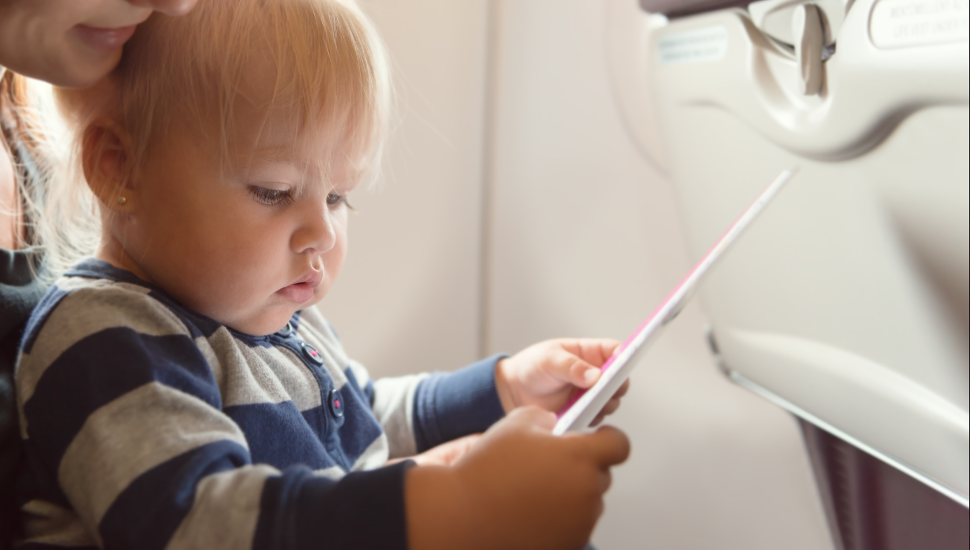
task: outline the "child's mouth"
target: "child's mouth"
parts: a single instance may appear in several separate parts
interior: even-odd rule
[[[314,287],[307,283],[299,283],[295,284],[292,284],[277,291],[277,294],[281,295],[285,298],[296,303],[303,303],[311,299],[314,293]]]
[[[295,282],[278,290],[276,293],[295,303],[303,303],[309,301],[313,296],[316,288],[321,281],[323,276],[321,272],[311,270],[302,276]]]

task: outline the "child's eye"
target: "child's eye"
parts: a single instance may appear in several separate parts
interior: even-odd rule
[[[330,206],[346,205],[349,209],[353,210],[353,207],[350,205],[345,196],[335,193],[330,193],[327,197],[327,204]]]
[[[287,190],[277,190],[264,188],[256,186],[250,186],[249,190],[254,199],[263,204],[268,205],[277,205],[292,203],[292,194]]]

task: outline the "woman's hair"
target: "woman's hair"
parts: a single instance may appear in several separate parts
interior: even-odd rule
[[[157,13],[139,27],[125,48],[120,64],[101,84],[86,90],[55,89],[56,100],[74,135],[73,172],[57,180],[63,185],[52,193],[42,220],[51,271],[58,274],[81,256],[92,254],[101,232],[96,199],[80,177],[81,153],[86,130],[99,120],[111,119],[130,137],[129,181],[137,186],[138,169],[157,143],[164,139],[173,118],[204,136],[218,150],[223,168],[232,168],[239,100],[250,99],[254,83],[262,93],[269,90],[269,103],[258,105],[266,123],[272,112],[285,112],[293,122],[293,139],[308,131],[324,130],[334,143],[318,157],[319,168],[326,178],[338,170],[357,179],[377,177],[389,113],[390,86],[386,53],[373,26],[351,0],[205,0],[185,16],[170,17]],[[254,81],[253,65],[264,69]]]
[[[35,222],[41,217],[44,199],[58,155],[54,151],[51,137],[42,110],[37,107],[38,99],[36,91],[27,78],[8,70],[0,75],[0,147],[6,148],[14,165],[18,214],[25,227],[16,234],[18,248],[38,247],[44,244],[41,235],[36,231]]]

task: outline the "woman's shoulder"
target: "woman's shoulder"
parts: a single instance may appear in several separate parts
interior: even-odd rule
[[[39,254],[38,249],[18,250],[14,251],[0,248],[0,341],[4,341],[9,334],[18,333],[45,292],[45,282],[36,276]]]

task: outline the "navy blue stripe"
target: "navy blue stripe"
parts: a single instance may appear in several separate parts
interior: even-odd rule
[[[96,410],[144,384],[155,381],[198,397],[216,409],[221,408],[221,398],[208,364],[192,340],[185,335],[151,336],[140,334],[128,328],[111,328],[78,341],[53,362],[40,379],[34,393],[24,406],[30,440],[47,466],[56,473],[64,452],[90,415]]]
[[[352,369],[348,367],[343,371],[348,380],[341,390],[346,405],[344,417],[347,421],[338,429],[343,448],[351,466],[374,441],[380,437],[383,431],[372,410],[374,392],[372,383],[368,381],[369,394],[362,390]]]
[[[47,292],[38,303],[30,317],[24,329],[23,338],[20,344],[21,351],[24,353],[30,353],[39,334],[45,323],[62,299],[70,293],[53,285]]]
[[[261,511],[254,539],[253,550],[305,550],[325,548],[364,550],[408,550],[404,495],[404,486],[407,470],[415,464],[407,460],[395,465],[365,472],[353,472],[338,481],[312,476],[304,469],[290,469],[281,477],[266,481],[261,502]]]
[[[343,385],[340,391],[344,402],[344,423],[338,430],[340,444],[351,466],[373,442],[381,436],[383,430],[374,415],[366,398],[356,385],[356,381]]]
[[[338,435],[339,428],[344,422],[344,417],[334,418],[328,405],[324,404],[301,412],[303,418],[317,436],[324,450],[327,460],[332,462],[327,462],[328,466],[338,465],[347,470],[351,469],[352,463],[344,452],[343,444]]]
[[[200,337],[208,338],[218,330],[222,325],[218,322],[206,316],[187,309],[180,304],[163,291],[154,288],[149,294],[149,296],[167,307],[185,325],[193,339]]]
[[[271,348],[275,346],[282,346],[287,339],[281,338],[274,334],[266,335],[260,335],[256,336],[243,333],[227,327],[230,333],[236,342],[245,345],[250,348],[254,348],[258,347],[265,348]]]
[[[470,434],[483,432],[505,414],[497,393],[494,374],[497,362],[507,356],[495,355],[452,373],[437,373],[419,383],[414,400],[413,421],[418,452],[422,452],[440,444]]]
[[[344,367],[343,373],[347,379],[349,385],[359,392],[362,392],[362,389],[359,383],[353,370],[350,366]]]
[[[65,508],[71,508],[71,505],[61,488],[55,472],[51,472],[43,467],[43,463],[38,459],[36,451],[33,447],[31,440],[25,440],[23,447],[24,457],[21,470],[17,474],[15,486],[18,507],[21,507],[31,500],[40,500],[47,501]]]
[[[45,543],[31,542],[27,542],[19,546],[19,550],[63,550],[67,549],[72,550],[101,550],[96,546],[64,546]]]
[[[265,481],[260,501],[260,511],[254,535],[252,550],[281,550],[293,547],[293,526],[292,517],[289,513],[298,488],[304,481],[312,476],[312,472],[304,466],[294,466],[284,471],[282,475],[269,478]]]
[[[70,277],[82,277],[94,279],[107,279],[118,282],[126,283],[150,289],[154,288],[148,283],[129,271],[121,268],[116,267],[102,260],[92,258],[88,258],[76,264],[65,272],[63,276]]]
[[[116,498],[103,517],[99,529],[106,548],[135,548],[147,550],[163,550],[193,505],[196,488],[200,480],[209,475],[242,467],[250,463],[248,450],[236,442],[224,440],[212,443],[190,450],[155,467],[139,476]]]
[[[291,400],[277,404],[263,403],[227,407],[224,412],[237,423],[244,433],[251,450],[253,463],[270,465],[281,470],[293,465],[302,464],[314,469],[328,468],[337,464],[324,447],[318,434],[304,418],[307,414],[311,417],[327,413],[318,407],[302,414]]]
[[[107,279],[112,281],[134,285],[151,290],[147,295],[164,305],[182,320],[191,333],[192,339],[200,336],[209,337],[222,325],[213,319],[185,308],[164,291],[141,279],[132,272],[119,268],[101,260],[90,258],[77,264],[66,272],[64,276],[75,277],[82,277],[94,279]]]

